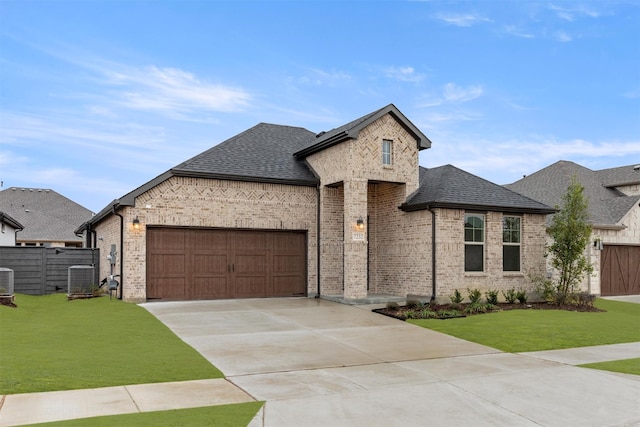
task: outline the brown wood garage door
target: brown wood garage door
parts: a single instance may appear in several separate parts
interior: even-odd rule
[[[601,257],[601,293],[603,296],[626,295],[640,295],[640,246],[623,246],[605,245]]]
[[[302,232],[252,231],[180,228],[149,228],[147,230],[147,298],[180,300],[302,296],[306,295],[306,234]]]

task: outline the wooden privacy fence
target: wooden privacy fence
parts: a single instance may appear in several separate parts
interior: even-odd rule
[[[94,283],[97,287],[100,283],[99,276],[99,266],[100,254],[99,249],[81,248],[16,247],[6,247],[0,246],[0,267],[8,268],[14,270],[14,292],[32,295],[42,295],[54,293],[66,293],[68,284],[68,267],[76,265],[94,265]]]

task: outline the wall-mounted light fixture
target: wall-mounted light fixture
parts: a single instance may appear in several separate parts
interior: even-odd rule
[[[601,239],[600,238],[596,238],[593,243],[594,248],[597,250],[603,250],[603,244]]]
[[[364,231],[364,221],[362,217],[363,216],[359,217],[357,221],[356,222],[356,227],[358,231]]]
[[[135,230],[139,230],[140,228],[140,222],[137,216],[133,219],[133,227]]]

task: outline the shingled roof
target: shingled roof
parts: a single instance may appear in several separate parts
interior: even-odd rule
[[[462,170],[451,165],[446,165],[429,169],[421,167],[419,171],[420,187],[401,207],[405,211],[423,210],[429,208],[476,209],[483,209],[500,212],[513,213],[526,213],[547,214],[556,212],[553,208]]]
[[[570,161],[559,161],[505,187],[543,203],[553,206],[560,206],[572,178],[575,177],[584,188],[584,194],[588,202],[589,223],[598,226],[618,226],[620,221],[639,200],[640,196],[626,196],[615,188],[616,185],[640,183],[640,176],[636,178],[635,174],[640,175],[640,172],[633,172],[633,166],[629,166],[595,171]]]
[[[18,235],[18,240],[42,241],[79,242],[83,240],[74,233],[79,225],[91,219],[93,213],[77,203],[50,189],[11,187],[0,192],[0,210],[9,215],[25,227]]]

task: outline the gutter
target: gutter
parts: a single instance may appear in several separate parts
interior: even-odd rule
[[[432,218],[432,293],[430,302],[433,303],[436,298],[436,248],[437,247],[436,242],[436,214],[432,207],[427,207],[427,210],[431,212]]]
[[[121,247],[120,256],[120,294],[118,299],[122,300],[123,296],[123,284],[124,280],[123,275],[124,251],[123,241],[124,239],[124,219],[122,215],[116,212],[115,203],[112,207],[112,213],[120,218],[120,249]]]
[[[317,250],[316,260],[317,274],[317,290],[315,298],[320,298],[321,290],[321,249],[320,245],[321,241],[320,235],[321,223],[321,204],[321,193],[320,182],[317,185],[317,214],[316,235],[317,244],[316,242]]]

